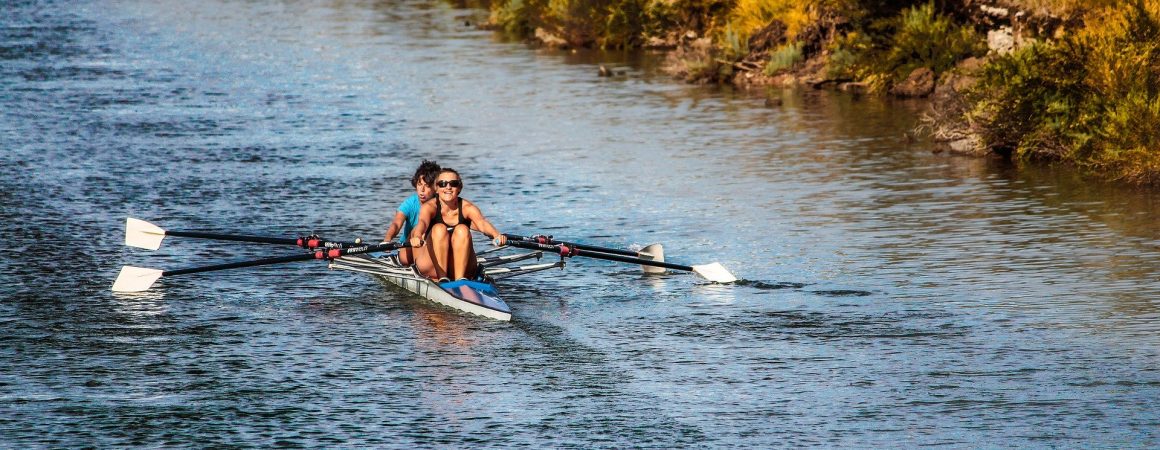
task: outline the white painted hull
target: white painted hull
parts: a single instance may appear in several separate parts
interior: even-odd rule
[[[419,275],[413,268],[399,265],[389,258],[376,258],[363,255],[347,256],[334,260],[331,264],[331,268],[361,272],[377,275],[419,296],[436,303],[458,310],[502,321],[510,321],[511,311],[507,304],[500,299],[494,285],[476,281],[462,281],[438,283]]]

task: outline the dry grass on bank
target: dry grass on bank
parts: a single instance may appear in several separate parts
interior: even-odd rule
[[[969,96],[972,106],[966,117],[986,145],[992,148],[1007,148],[1020,158],[1063,160],[1120,179],[1143,184],[1160,184],[1160,111],[1160,0],[1136,0],[1088,14],[1084,28],[1055,42],[1037,44],[995,59],[985,67],[982,78]]]
[[[717,82],[733,80],[737,70],[756,72],[761,68],[765,76],[820,70],[819,75],[830,79],[859,81],[872,90],[885,91],[918,68],[929,68],[939,78],[962,60],[987,53],[984,25],[961,22],[979,2],[962,0],[497,0],[492,3],[492,23],[518,35],[537,38],[553,46],[616,48],[680,44],[672,56],[674,70],[688,81]],[[1062,160],[1131,182],[1160,184],[1160,103],[1160,0],[996,0],[987,3],[1047,18],[1060,26],[1043,36],[1026,36],[1039,41],[1002,56],[992,55],[979,74],[979,82],[960,103],[962,114],[946,113],[946,120],[962,120],[987,148],[1009,150],[1016,158]],[[750,48],[754,36],[763,41],[758,48]]]

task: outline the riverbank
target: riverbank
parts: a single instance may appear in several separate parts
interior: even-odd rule
[[[809,89],[777,90],[784,104],[772,109],[734,89],[699,88],[657,78],[654,52],[530,51],[472,27],[482,11],[435,0],[380,2],[117,0],[20,0],[0,16],[5,58],[0,70],[0,166],[11,168],[0,181],[13,257],[0,259],[1,305],[0,448],[167,448],[195,442],[205,446],[335,448],[824,448],[963,447],[1160,448],[1160,206],[1153,193],[1082,181],[1066,168],[1033,166],[1024,171],[992,158],[952,158],[906,147],[902,137],[923,101],[886,101]],[[183,228],[267,235],[321,234],[344,240],[380,236],[410,187],[406,180],[424,157],[463,171],[466,192],[504,231],[626,246],[661,243],[673,263],[720,262],[747,281],[717,286],[677,272],[653,277],[613,263],[574,260],[565,268],[504,280],[503,293],[516,314],[510,323],[484,321],[424,302],[372,277],[329,271],[319,261],[166,279],[155,291],[129,296],[109,290],[123,264],[169,269],[295,253],[292,249],[170,238],[157,252],[110,245],[131,214]],[[597,79],[599,63],[627,74]]]
[[[667,72],[689,83],[728,83],[749,88],[797,85],[838,89],[858,94],[931,98],[929,114],[915,128],[928,133],[947,150],[970,155],[998,155],[1012,159],[1065,163],[1100,177],[1141,185],[1160,185],[1160,106],[1160,0],[1109,1],[1047,0],[950,0],[925,2],[905,1],[827,0],[805,4],[783,0],[502,0],[491,4],[491,26],[551,47],[641,48],[670,49]]]

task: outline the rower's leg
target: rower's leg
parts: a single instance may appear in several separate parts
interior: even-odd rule
[[[430,228],[428,243],[425,245],[430,248],[430,255],[433,265],[434,279],[449,277],[450,267],[449,257],[451,252],[451,247],[450,236],[446,228],[447,227],[437,224]]]
[[[412,248],[408,247],[404,247],[398,250],[398,259],[401,264],[405,266],[415,264],[417,264]]]
[[[410,264],[413,264],[418,272],[425,277],[438,279],[439,275],[436,269],[436,264],[433,256],[430,232],[425,238],[425,245],[418,247],[407,247],[400,250],[400,260],[404,265],[409,263],[404,259],[404,255],[409,256]]]
[[[478,262],[478,258],[474,250],[473,245],[468,245],[468,255],[466,258],[466,267],[462,277],[472,279],[476,278],[477,274],[479,273]]]
[[[466,225],[460,224],[455,226],[451,236],[452,250],[452,262],[453,268],[452,272],[455,280],[469,277],[473,273],[477,263],[475,257],[470,229]]]
[[[417,270],[422,275],[431,278],[437,278],[438,276],[435,269],[435,265],[431,256],[430,247],[430,242],[421,247],[404,249],[405,250],[410,250],[411,259]],[[399,262],[407,263],[401,257]],[[403,252],[399,252],[402,257]]]

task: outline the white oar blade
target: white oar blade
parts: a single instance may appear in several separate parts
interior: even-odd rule
[[[664,262],[664,250],[662,244],[652,244],[643,248],[637,252],[640,258],[660,262]],[[666,273],[666,269],[661,267],[649,266],[642,265],[641,267],[643,272],[646,273],[661,274]]]
[[[155,225],[148,222],[130,217],[126,221],[125,245],[153,250],[158,250],[165,235],[165,230]]]
[[[719,263],[715,262],[709,264],[692,266],[694,272],[703,277],[711,281],[719,283],[731,283],[739,280],[724,267]]]
[[[162,270],[144,268],[129,266],[124,266],[120,272],[112,287],[113,292],[139,292],[147,290],[151,287],[154,282],[162,276],[163,272]]]

